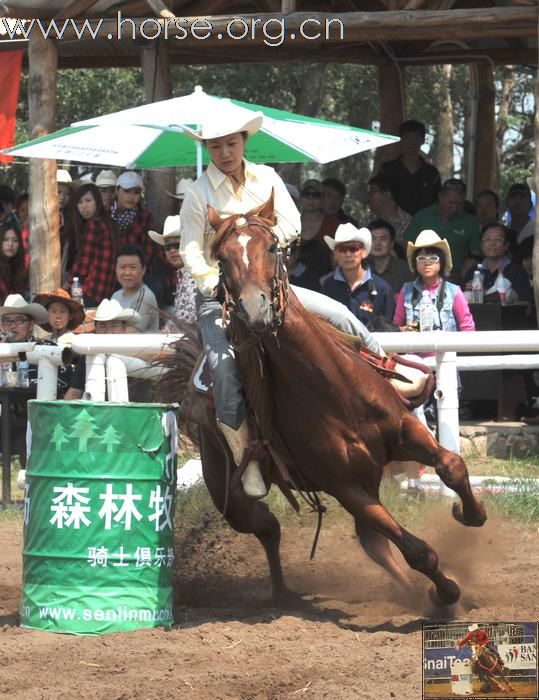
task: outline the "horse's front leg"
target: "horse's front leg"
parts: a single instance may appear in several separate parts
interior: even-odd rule
[[[402,434],[401,441],[392,452],[392,459],[412,459],[434,467],[443,483],[457,493],[461,500],[461,504],[455,503],[453,507],[453,516],[464,525],[477,527],[483,525],[487,517],[483,503],[475,497],[470,485],[468,470],[464,461],[459,455],[446,449],[439,444],[424,425],[419,422],[412,414],[404,414],[402,420]]]
[[[230,491],[227,481],[227,466],[226,445],[218,439],[216,430],[214,435],[205,427],[201,432],[200,448],[204,478],[213,502],[232,528],[238,532],[255,535],[264,548],[268,563],[272,589],[272,596],[275,603],[282,604],[288,601],[293,595],[285,585],[280,556],[280,525],[278,520],[264,503],[247,497],[241,489]]]

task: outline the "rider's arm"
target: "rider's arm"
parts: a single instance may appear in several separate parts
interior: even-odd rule
[[[284,247],[298,238],[301,230],[301,219],[300,214],[283,181],[279,175],[273,171],[274,208],[276,219],[276,224],[273,229],[274,233],[278,236],[280,243]]]
[[[186,193],[180,215],[181,223],[181,234],[180,253],[186,269],[194,279],[198,290],[205,296],[209,296],[218,283],[218,270],[206,261],[204,253],[204,238],[207,222],[206,204],[202,201],[194,190],[190,189]]]

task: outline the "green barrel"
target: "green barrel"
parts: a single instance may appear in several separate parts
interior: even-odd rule
[[[31,451],[28,462],[24,507],[24,553],[22,597],[20,614],[22,627],[65,633],[90,634],[125,631],[146,627],[169,626],[173,623],[172,592],[174,502],[176,486],[176,415],[174,407],[156,404],[124,404],[54,401],[28,401],[28,413],[31,430]]]

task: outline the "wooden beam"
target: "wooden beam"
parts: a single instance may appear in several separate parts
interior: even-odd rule
[[[57,19],[77,18],[88,12],[93,6],[97,4],[98,0],[74,0],[65,7],[57,17]],[[35,15],[28,15],[28,17],[32,17]]]
[[[56,171],[56,160],[30,159],[29,175],[30,285],[32,296],[37,293],[54,289],[60,287],[61,267],[61,259]],[[43,38],[39,32],[33,32],[29,42],[29,68],[28,91],[30,134],[31,138],[37,138],[55,130],[56,106],[57,46],[55,42]]]
[[[162,0],[146,0],[148,7],[154,12],[156,16],[164,18],[175,18],[175,14],[169,10],[169,9]]]

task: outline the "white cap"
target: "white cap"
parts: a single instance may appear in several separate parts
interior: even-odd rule
[[[136,188],[143,190],[143,181],[141,175],[134,171],[125,171],[117,178],[116,185],[118,187],[120,187],[125,190]]]
[[[58,169],[57,172],[56,179],[57,183],[70,183],[72,182],[72,178],[69,172],[65,169]]]
[[[98,174],[96,178],[95,183],[97,187],[115,187],[117,183],[117,178],[115,174],[112,170],[101,170]]]

